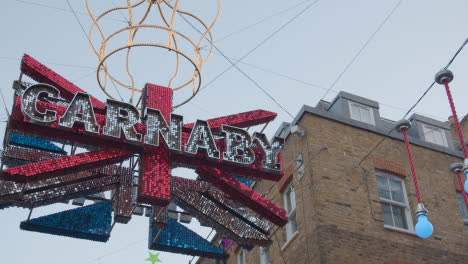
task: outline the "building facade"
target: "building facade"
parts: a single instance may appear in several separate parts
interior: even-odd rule
[[[442,122],[416,114],[409,119],[412,125],[408,131],[422,199],[429,212],[429,219],[434,227],[434,234],[428,239],[418,238],[414,231],[417,200],[406,149],[402,134],[394,130],[395,122],[381,118],[377,102],[341,91],[331,103],[322,101],[315,107],[304,106],[290,125],[284,122],[275,135],[285,138],[285,145],[282,151],[285,175],[279,183],[264,181],[256,183],[253,188],[284,208],[289,213],[289,221],[286,227],[272,230],[272,244],[267,248],[254,248],[249,251],[237,246],[231,247],[227,252],[232,256],[225,262],[229,264],[278,263],[300,264],[305,263],[378,263],[401,264],[438,263],[468,263],[468,215],[455,180],[456,176],[449,171],[450,164],[463,161],[460,147],[451,130],[450,122]],[[216,263],[215,260],[201,259],[197,263]],[[382,143],[371,152],[378,142]],[[468,124],[462,124],[463,128],[468,128]]]

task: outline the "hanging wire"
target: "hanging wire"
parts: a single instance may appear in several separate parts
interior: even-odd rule
[[[394,127],[387,132],[385,136],[362,158],[360,160],[355,167],[361,166],[362,162],[368,158],[387,138],[395,129]],[[428,93],[431,90],[435,83],[435,81],[433,81],[420,97],[418,99],[409,109],[405,114],[402,119],[405,119],[409,114],[422,100]],[[445,69],[447,69],[457,57],[459,54],[467,44],[468,42],[468,38],[467,38],[460,47],[444,68]]]
[[[238,67],[237,64],[248,56],[260,47],[278,33],[280,32],[288,25],[299,17],[315,4],[321,0],[316,0],[307,6],[292,18],[289,20],[279,28],[272,33],[266,38],[258,44],[252,49],[240,58],[238,61],[234,62],[228,57],[217,47],[207,38],[205,39],[210,42],[213,46],[231,65],[201,88],[200,92],[207,88],[211,84],[229,70],[234,67],[242,74],[248,79],[259,89],[271,100],[281,109],[286,113],[292,118],[294,119],[294,116],[284,107],[270,94],[258,83],[250,76]],[[198,29],[191,24],[184,16],[180,15],[184,20],[187,23],[198,32],[201,33]]]
[[[85,36],[89,43],[90,41],[88,35],[84,29],[84,28],[75,11],[72,7],[69,1],[70,0],[66,0],[67,4],[68,4],[69,8],[74,15],[75,18],[81,29],[81,30]],[[120,93],[115,84],[113,80],[111,80],[111,82],[113,85],[113,86],[118,94],[122,101],[124,101],[123,98]]]
[[[269,73],[276,76],[284,78],[288,80],[294,81],[304,85],[316,88],[325,91],[329,88],[326,88],[318,84],[312,83],[308,81],[302,80],[292,76],[280,72],[274,71],[270,69],[264,68],[254,64],[248,63],[242,61],[240,64],[246,65],[253,68]],[[379,105],[384,106],[400,111],[407,111],[407,109],[405,108],[392,105],[380,102],[379,101]],[[428,115],[426,116],[431,117],[437,119],[443,119],[443,117],[432,115]],[[335,93],[339,93],[339,90],[335,90],[333,89],[329,91]],[[236,58],[228,57],[232,60],[237,60]]]
[[[122,251],[127,249],[131,247],[141,243],[149,241],[146,239],[144,239],[142,240],[135,241],[124,246],[118,249],[105,254],[100,256],[93,259],[90,259],[90,261],[101,261],[103,257],[104,258],[108,256],[118,254],[116,253],[121,253]]]
[[[65,64],[61,63],[45,62],[44,63],[52,65],[62,66],[69,67],[79,68],[88,69],[94,69],[94,67],[85,66],[81,65]],[[18,61],[22,61],[22,59],[15,58],[13,57],[9,57],[1,56],[0,59],[9,60]]]
[[[468,43],[468,38],[467,38],[457,51],[453,57],[449,62],[444,68],[444,69],[448,69],[448,68],[452,63],[458,55],[462,50]]]
[[[232,65],[219,74],[205,85],[202,87],[200,91],[206,89],[209,85],[215,81],[225,73],[236,65],[241,61],[247,57],[256,50],[264,44],[274,36],[280,32],[287,26],[295,20],[310,8],[314,5],[320,1],[321,0],[316,0],[307,6],[292,18],[289,20],[279,28],[273,32],[266,38],[258,44],[252,49],[241,57],[237,62],[233,62],[218,49],[214,46],[219,53]],[[236,67],[236,69],[238,69],[239,70],[240,69]]]
[[[239,29],[225,35],[219,38],[214,41],[215,43],[220,42],[234,35],[238,34],[254,27],[264,22],[276,17],[293,9],[304,4],[305,3],[312,1],[310,0],[306,0],[300,2],[280,11],[276,12],[261,19],[249,25],[243,27]]]
[[[403,0],[400,0],[395,6],[389,14],[383,21],[370,37],[357,53],[355,55],[345,68],[335,80],[325,93],[320,99],[321,100],[325,99],[324,98],[329,92],[338,82],[351,66],[356,60],[371,41],[389,19],[399,7],[402,1]]]
[[[87,77],[90,76],[96,72],[95,68],[94,70],[76,79],[72,80],[72,83],[74,83]]]
[[[65,12],[72,13],[70,10],[62,8],[55,6],[42,4],[35,2],[20,0],[14,0],[17,2],[22,3],[27,5],[44,7],[45,8],[53,9]],[[106,19],[125,23],[127,22],[122,20],[110,18],[106,18]],[[87,15],[87,13],[81,12],[76,12],[83,15]]]
[[[5,97],[2,90],[3,87],[0,87],[0,94],[2,98],[2,102],[3,102],[7,115],[8,113],[8,118],[10,117],[10,113],[7,107],[7,105],[5,101]]]

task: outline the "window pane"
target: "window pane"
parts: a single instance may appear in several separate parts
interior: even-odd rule
[[[403,193],[402,186],[401,182],[396,180],[390,179],[389,179],[391,194],[391,198],[392,200],[404,203]]]
[[[382,176],[377,175],[377,179],[378,191],[381,198],[391,199],[387,178]]]
[[[291,210],[291,199],[289,195],[289,190],[284,197],[285,208],[283,209],[286,209],[286,213],[288,213],[288,215]]]
[[[285,209],[288,214],[296,208],[295,195],[295,193],[293,185],[291,185],[287,190],[284,195],[285,207]]]
[[[291,209],[295,209],[296,208],[295,193],[294,187],[292,184],[290,190],[291,204]]]
[[[434,137],[433,132],[432,134],[432,130],[431,132],[427,133],[425,136],[426,141],[433,143],[436,143]]]
[[[270,264],[269,248],[267,247],[260,247],[260,264]]]
[[[367,123],[371,123],[370,111],[371,110],[363,107],[360,107],[361,119],[361,121]]]
[[[245,254],[243,249],[241,249],[238,254],[238,264],[245,264]]]
[[[407,218],[408,210],[408,202],[404,194],[404,185],[403,181],[396,177],[384,174],[380,175],[376,175],[378,187],[378,191],[381,199],[381,203],[384,220],[385,225],[408,230],[412,229],[412,225],[411,220]],[[396,205],[401,203],[403,205]]]
[[[425,139],[426,137],[426,141],[434,143],[440,145],[444,145],[442,137],[441,131],[433,129],[431,131],[426,134]]]
[[[392,214],[391,210],[391,206],[390,205],[385,203],[381,203],[382,207],[382,210],[384,218],[384,224],[392,226],[394,226]]]
[[[436,144],[443,145],[443,146],[447,146],[446,142],[445,141],[445,135],[443,134],[444,132],[440,130],[436,130],[438,131],[433,131],[435,132],[434,135],[435,140]]]
[[[406,229],[408,228],[405,215],[405,208],[397,206],[392,205],[393,216],[395,224],[395,227]]]
[[[291,235],[295,233],[297,230],[297,225],[296,216],[294,215],[295,216],[290,219],[291,231]]]
[[[286,209],[285,207],[287,213],[289,214],[291,212],[292,208],[291,199],[291,194],[289,189],[286,193],[285,198],[285,205]]]
[[[439,128],[424,124],[423,127],[424,137],[426,141],[440,145],[444,146],[448,146],[444,130],[440,129]]]
[[[358,107],[356,104],[351,104],[351,118],[357,120],[361,121],[359,108]]]
[[[423,126],[424,137],[426,140],[427,141],[433,142],[434,140],[433,134],[434,130],[430,127],[426,125]]]
[[[289,241],[294,233],[297,231],[296,211],[294,210],[288,217],[288,222],[286,226],[286,240]]]
[[[443,145],[443,143],[442,136],[440,131],[435,130],[434,132],[433,130],[433,135],[434,143],[441,145]]]
[[[355,120],[374,125],[375,123],[373,116],[372,108],[358,103],[353,103],[349,102],[350,115],[351,119]]]

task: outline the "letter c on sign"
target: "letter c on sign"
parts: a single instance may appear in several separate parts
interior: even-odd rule
[[[21,106],[21,110],[25,117],[30,121],[34,123],[39,123],[48,124],[54,122],[56,119],[56,112],[48,109],[45,110],[45,112],[40,112],[37,108],[37,102],[39,97],[41,96],[58,99],[59,94],[60,94],[59,90],[52,86],[45,84],[37,84],[31,86],[27,88],[22,96]]]

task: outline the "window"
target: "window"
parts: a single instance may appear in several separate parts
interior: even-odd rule
[[[291,184],[286,190],[284,193],[284,197],[285,209],[288,214],[288,222],[286,225],[286,241],[289,241],[292,237],[297,231],[296,212],[296,206],[295,195],[294,186]]]
[[[460,193],[457,193],[457,196],[459,204],[461,210],[466,232],[468,235],[468,214],[463,197],[464,196]]]
[[[443,146],[448,147],[447,140],[445,133],[445,130],[437,127],[426,124],[422,125],[425,140],[429,142]]]
[[[302,153],[299,153],[298,156],[295,161],[296,161],[296,167],[297,169],[301,167],[303,164],[303,157]]]
[[[376,173],[378,189],[384,220],[384,225],[388,227],[409,231],[414,231],[410,212],[404,184],[403,180],[401,178],[381,172]]]
[[[226,249],[226,245],[224,241],[222,240],[224,239],[218,239],[218,248],[219,248],[224,251]],[[226,260],[224,259],[215,259],[215,264],[226,264]]]
[[[368,124],[375,125],[374,115],[373,114],[373,110],[371,107],[361,104],[353,102],[349,102],[350,114],[351,119],[352,119],[363,122]]]
[[[296,160],[296,169],[297,175],[299,180],[301,180],[304,175],[304,169],[303,160],[303,156],[300,152]]]
[[[247,263],[245,261],[245,253],[244,249],[240,249],[238,255],[237,254],[238,264],[243,264]]]
[[[271,264],[270,257],[269,248],[267,247],[260,247],[260,264]]]

